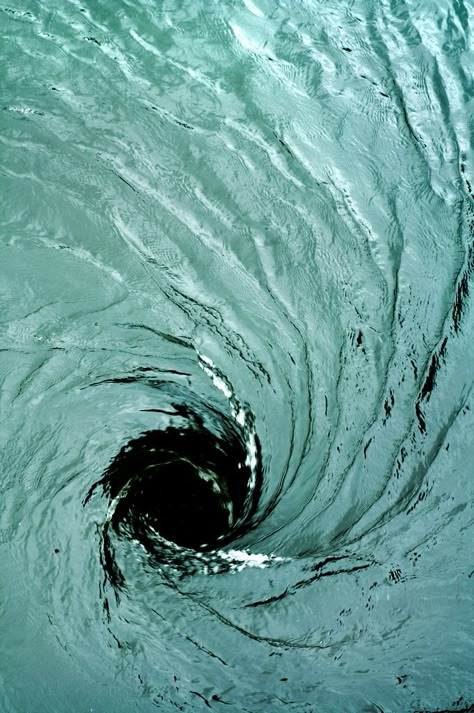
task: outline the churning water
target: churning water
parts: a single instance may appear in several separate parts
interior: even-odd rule
[[[474,270],[473,48],[474,12],[471,0],[221,0],[15,0],[1,7],[1,109],[0,362],[1,396],[0,564],[0,713],[203,711],[230,713],[403,713],[474,710],[473,339],[472,281]]]

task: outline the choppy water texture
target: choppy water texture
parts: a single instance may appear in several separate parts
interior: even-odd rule
[[[474,196],[473,3],[460,0],[349,2],[244,0],[240,1],[16,1],[1,7],[2,73],[0,151],[1,196],[0,277],[1,478],[0,483],[0,705],[1,713],[203,711],[230,713],[358,713],[474,710],[473,346]]]

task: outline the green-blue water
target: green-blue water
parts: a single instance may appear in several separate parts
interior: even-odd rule
[[[118,713],[164,711],[243,713],[402,713],[473,710],[474,702],[474,432],[472,283],[474,267],[474,5],[469,1],[175,0],[14,1],[0,8],[0,636],[0,713]]]

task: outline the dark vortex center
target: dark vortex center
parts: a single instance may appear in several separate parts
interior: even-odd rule
[[[233,504],[224,481],[215,473],[204,471],[187,461],[179,459],[155,468],[141,478],[135,491],[133,508],[140,514],[147,526],[151,527],[166,539],[189,548],[196,548],[215,542],[233,526]]]
[[[221,546],[242,529],[243,523],[253,509],[252,487],[256,479],[249,466],[243,435],[230,423],[225,422],[221,432],[218,436],[196,425],[187,429],[169,428],[163,431],[149,431],[128,443],[117,455],[100,481],[114,506],[111,521],[112,526],[117,532],[136,538],[150,550],[156,550],[157,536],[180,546],[196,550],[208,550]]]

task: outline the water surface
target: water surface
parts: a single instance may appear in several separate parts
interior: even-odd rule
[[[472,3],[460,0],[355,2],[270,0],[96,2],[16,0],[0,8],[2,50],[0,258],[0,495],[0,707],[1,713],[203,711],[262,713],[404,713],[471,710],[474,703],[473,546],[473,315],[474,219]]]

